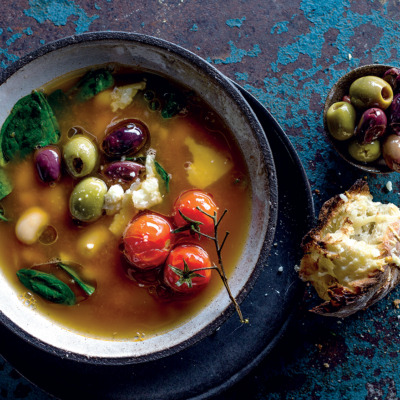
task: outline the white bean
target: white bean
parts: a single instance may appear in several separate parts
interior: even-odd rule
[[[16,224],[15,231],[17,237],[22,243],[30,245],[37,241],[47,225],[49,224],[49,216],[45,211],[38,207],[32,207],[28,209],[21,215]]]

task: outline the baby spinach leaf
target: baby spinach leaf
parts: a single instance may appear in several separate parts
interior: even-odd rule
[[[166,93],[164,96],[166,102],[165,103],[161,112],[161,116],[166,119],[171,118],[184,108],[184,104],[183,99],[177,93],[171,92],[173,93]]]
[[[97,70],[89,71],[80,79],[76,86],[75,86],[67,93],[68,97],[72,97],[75,101],[79,102],[83,102],[89,100],[99,93],[107,89],[111,88],[114,84],[114,79],[110,71],[106,69],[99,69]]]
[[[57,265],[66,272],[69,276],[73,278],[77,285],[89,296],[90,296],[95,292],[95,288],[92,285],[85,283],[73,269],[67,265],[63,263],[59,262]]]
[[[17,276],[21,282],[26,288],[31,290],[45,299],[54,303],[69,305],[73,305],[76,303],[76,299],[75,295],[69,287],[69,286],[51,274],[31,269],[22,269],[17,272]]]
[[[17,157],[23,159],[36,148],[45,146],[52,143],[57,143],[60,137],[60,133],[57,120],[43,93],[35,91],[17,101],[3,125],[0,132],[1,149],[3,158],[3,161],[7,162]]]
[[[5,169],[0,168],[0,200],[7,196],[7,195],[11,193],[12,189],[13,189],[11,181],[4,170]]]
[[[47,97],[47,100],[54,113],[57,118],[62,118],[66,111],[70,110],[70,100],[66,94],[60,89],[58,89],[54,91]]]

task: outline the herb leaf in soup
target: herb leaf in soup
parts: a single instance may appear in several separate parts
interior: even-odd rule
[[[169,187],[170,177],[168,173],[163,167],[157,160],[154,160],[154,164],[156,172],[164,183],[165,184],[166,192],[169,193]],[[146,157],[142,157],[138,156],[140,157],[127,157],[126,160],[129,160],[138,162],[144,164],[146,161]]]
[[[21,282],[26,288],[31,290],[45,299],[54,303],[69,305],[73,305],[76,303],[76,299],[75,295],[69,286],[51,274],[31,269],[22,269],[17,272],[17,276]]]
[[[61,89],[58,89],[53,92],[47,97],[47,100],[49,104],[57,118],[62,118],[68,108],[70,104],[69,98],[67,96]]]
[[[107,89],[111,88],[114,84],[114,79],[110,71],[105,69],[100,69],[96,70],[87,72],[71,90],[67,92],[68,97],[72,98],[77,102],[84,102],[92,98],[99,93]]]
[[[73,269],[67,265],[63,263],[59,262],[57,265],[63,270],[71,277],[72,277],[78,286],[89,296],[90,296],[95,292],[95,288],[92,285],[85,283]]]
[[[4,216],[5,212],[3,208],[1,206],[0,209],[0,221],[8,222],[10,220]]]
[[[177,114],[183,109],[184,105],[183,99],[176,93],[171,92],[173,93],[167,93],[164,95],[165,103],[161,112],[161,116],[166,119],[171,118],[175,115]]]
[[[4,170],[1,167],[0,169],[0,200],[7,196],[7,195],[11,193],[12,189],[13,189],[11,181]]]
[[[154,162],[156,170],[159,175],[163,181],[164,181],[167,193],[169,192],[169,185],[170,177],[168,173],[165,170],[160,163],[155,160]]]
[[[36,147],[43,147],[49,144],[53,144],[58,142],[60,135],[58,123],[56,118],[43,93],[35,91],[17,101],[3,125],[0,132],[0,138],[3,161],[7,162],[17,157],[23,159],[33,151]]]

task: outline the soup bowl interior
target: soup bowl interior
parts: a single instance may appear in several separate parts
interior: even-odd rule
[[[238,264],[229,279],[230,288],[234,297],[241,302],[254,283],[265,262],[273,239],[276,220],[277,187],[272,156],[264,133],[253,113],[236,88],[210,65],[191,53],[173,44],[142,35],[111,32],[105,33],[95,33],[67,38],[43,47],[2,72],[0,91],[0,125],[4,122],[17,100],[56,78],[78,70],[114,62],[170,77],[179,83],[191,88],[222,117],[245,155],[250,178],[252,201],[251,219],[248,237]],[[17,334],[43,349],[85,361],[122,363],[156,359],[180,350],[194,343],[214,331],[234,310],[224,288],[196,316],[176,328],[148,338],[142,341],[105,339],[87,336],[68,329],[25,306],[0,268],[0,316],[3,323]]]

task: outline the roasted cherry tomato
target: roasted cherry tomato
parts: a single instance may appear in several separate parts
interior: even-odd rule
[[[162,216],[157,214],[145,213],[139,215],[133,219],[126,229],[123,235],[123,252],[128,261],[139,269],[149,269],[157,267],[164,263],[171,249],[173,237],[172,231],[172,227],[168,220]]]
[[[186,217],[194,221],[202,223],[198,225],[200,232],[212,236],[214,235],[214,224],[213,219],[201,212],[197,207],[199,207],[205,212],[210,215],[214,215],[214,212],[217,212],[218,208],[211,195],[201,190],[194,189],[182,192],[175,202],[173,214],[175,224],[179,227],[183,227],[189,223],[181,216],[180,212]]]
[[[211,267],[211,262],[208,253],[200,246],[189,244],[183,244],[172,249],[166,261],[163,273],[163,278],[165,283],[176,292],[186,294],[196,293],[200,289],[204,287],[209,283],[211,276],[211,269],[202,269]]]

